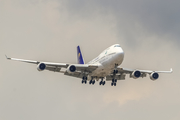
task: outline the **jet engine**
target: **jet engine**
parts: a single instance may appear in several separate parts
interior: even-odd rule
[[[150,75],[150,79],[153,80],[157,80],[159,78],[159,74],[155,72],[152,72]]]
[[[45,70],[46,66],[44,63],[39,63],[37,67],[38,72],[39,71],[41,71]]]
[[[140,77],[141,76],[141,72],[137,70],[135,71],[131,74],[131,75],[132,78],[136,79]]]
[[[67,69],[68,74],[69,73],[72,73],[76,71],[76,67],[73,65],[69,65]]]

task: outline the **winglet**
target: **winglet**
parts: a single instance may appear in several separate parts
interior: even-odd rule
[[[173,71],[172,67],[170,70],[171,74]]]
[[[6,59],[10,59],[8,60],[12,59],[10,58],[5,55]]]

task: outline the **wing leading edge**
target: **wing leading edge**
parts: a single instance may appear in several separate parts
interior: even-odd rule
[[[149,74],[151,79],[151,80],[155,80],[158,79],[159,75],[158,73],[172,73],[173,71],[172,67],[170,70],[171,71],[159,71],[145,70],[133,69],[123,68],[119,66],[117,67],[118,73],[116,74],[115,75],[113,71],[110,75],[106,76],[106,80],[110,80],[114,79],[121,80],[125,80],[126,74],[129,74],[130,76],[130,78],[134,78],[135,79],[141,77],[142,77],[142,78],[147,76],[147,74]],[[136,71],[138,71],[140,73],[138,77],[135,77],[133,76]],[[152,76],[155,75],[157,76]]]
[[[65,72],[67,71],[61,71],[60,72],[61,68],[66,68],[66,70],[69,66],[74,65],[76,68],[77,72],[81,73],[83,71],[89,72],[89,73],[93,71],[97,68],[99,67],[97,65],[81,64],[77,64],[61,63],[46,62],[40,61],[28,60],[24,59],[12,58],[6,56],[6,59],[11,60],[23,62],[28,63],[34,64],[38,65],[38,68],[40,64],[44,64],[45,65],[45,69],[50,71],[59,72],[66,73],[66,75],[71,75],[68,73]]]
[[[144,73],[151,74],[152,72],[161,73],[172,73],[173,71],[171,67],[170,71],[159,71],[145,70],[131,69],[118,67],[118,69],[117,67],[118,71],[126,73],[131,73],[135,71],[136,70],[141,71],[139,72]]]

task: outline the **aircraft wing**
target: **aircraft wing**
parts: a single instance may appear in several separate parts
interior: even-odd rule
[[[110,75],[106,76],[106,80],[112,80],[114,78],[118,80],[125,80],[126,75],[129,74],[131,79],[133,76],[132,77],[133,72],[138,71],[139,71],[141,75],[139,76],[142,77],[142,78],[147,76],[147,74],[151,75],[153,73],[172,73],[173,71],[171,67],[170,71],[159,71],[145,70],[133,69],[123,68],[119,66],[117,67],[118,73],[117,74],[113,74],[113,70],[112,73]]]
[[[41,61],[27,60],[24,59],[10,58],[6,56],[7,59],[9,60],[13,60],[22,62],[35,64],[38,65],[42,63],[45,64],[46,68],[45,66],[45,70],[47,70],[51,71],[64,73],[66,75],[73,76],[65,71],[60,71],[62,67],[63,68],[67,68],[71,65],[74,65],[76,68],[77,73],[73,75],[75,76],[75,77],[79,75],[76,75],[81,73],[81,71],[89,72],[89,73],[93,71],[97,68],[98,68],[98,65],[94,65],[82,64],[77,64],[61,63],[45,62]]]
[[[80,71],[77,71],[72,74],[71,74],[66,71],[65,73],[64,71],[64,75],[71,76],[72,77],[76,77],[82,79],[83,75]]]
[[[130,74],[136,70],[140,71],[142,73],[151,74],[152,72],[161,73],[172,73],[173,71],[171,67],[170,71],[159,71],[145,70],[133,69],[123,68],[119,67],[116,69],[120,72],[125,73],[129,73]]]

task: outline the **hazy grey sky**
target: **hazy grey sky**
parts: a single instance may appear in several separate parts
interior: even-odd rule
[[[180,81],[179,79],[180,67],[179,63],[180,59],[179,53],[180,14],[180,2],[177,0],[170,1],[166,0],[128,0],[124,1],[120,0],[92,0],[90,1],[82,0],[0,0],[0,94],[0,119],[3,120],[47,120],[51,119],[55,120],[64,119],[97,120],[101,119],[108,120],[117,120],[121,119],[130,120],[161,120],[180,120]],[[93,86],[88,85],[82,85],[80,79],[69,77],[59,73],[55,73],[47,71],[38,72],[35,65],[5,60],[4,54],[13,57],[43,61],[61,62],[76,63],[76,46],[80,44],[85,58],[87,62],[95,57],[106,48],[116,43],[120,44],[125,52],[125,59],[121,67],[139,69],[168,70],[172,67],[174,71],[173,74],[161,74],[160,79],[156,81],[152,81],[148,78],[133,80],[127,76],[125,81],[118,81],[117,87],[111,87],[109,82],[103,87],[97,83]]]

